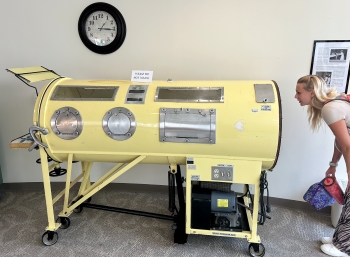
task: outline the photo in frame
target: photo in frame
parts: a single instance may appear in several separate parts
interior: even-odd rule
[[[324,79],[328,87],[336,87],[339,93],[347,93],[348,89],[349,78],[350,58],[350,40],[315,40],[314,42],[310,72],[311,75],[318,75]]]

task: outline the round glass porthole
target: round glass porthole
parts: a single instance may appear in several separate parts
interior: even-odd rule
[[[105,114],[103,118],[102,125],[104,132],[112,139],[121,141],[129,138],[135,133],[136,127],[136,120],[132,112],[125,108],[121,107],[117,107],[110,110]]]
[[[55,111],[55,112],[52,116],[50,122],[51,127],[54,133],[59,137],[63,139],[69,140],[77,138],[81,133],[83,128],[83,122],[79,112],[75,108],[71,107],[64,107]]]

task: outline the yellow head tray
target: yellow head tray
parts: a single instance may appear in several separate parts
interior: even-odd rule
[[[5,69],[8,71],[14,74],[21,79],[29,83],[31,83],[46,80],[55,79],[61,77],[53,71],[45,68],[41,66],[36,66],[34,67],[17,68]]]

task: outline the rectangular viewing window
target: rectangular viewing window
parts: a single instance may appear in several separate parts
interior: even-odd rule
[[[162,102],[224,102],[224,87],[158,87],[156,92],[155,101]]]
[[[104,86],[100,87],[90,86],[57,86],[50,100],[63,100],[68,101],[66,100],[79,101],[114,101],[119,87],[117,86]]]

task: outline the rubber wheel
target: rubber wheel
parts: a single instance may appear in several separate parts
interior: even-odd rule
[[[251,243],[249,246],[249,252],[250,256],[255,257],[259,257],[264,256],[265,252],[265,248],[263,244],[259,243],[261,244],[255,243]]]
[[[79,206],[72,211],[75,213],[81,213],[83,209],[83,207],[81,206]]]
[[[70,226],[70,222],[71,223],[69,218],[67,217],[58,217],[56,221],[56,222],[60,222],[61,224],[59,228],[62,229],[66,229]]]
[[[54,245],[58,240],[58,233],[54,231],[46,231],[42,236],[42,241],[44,245],[49,246]]]

